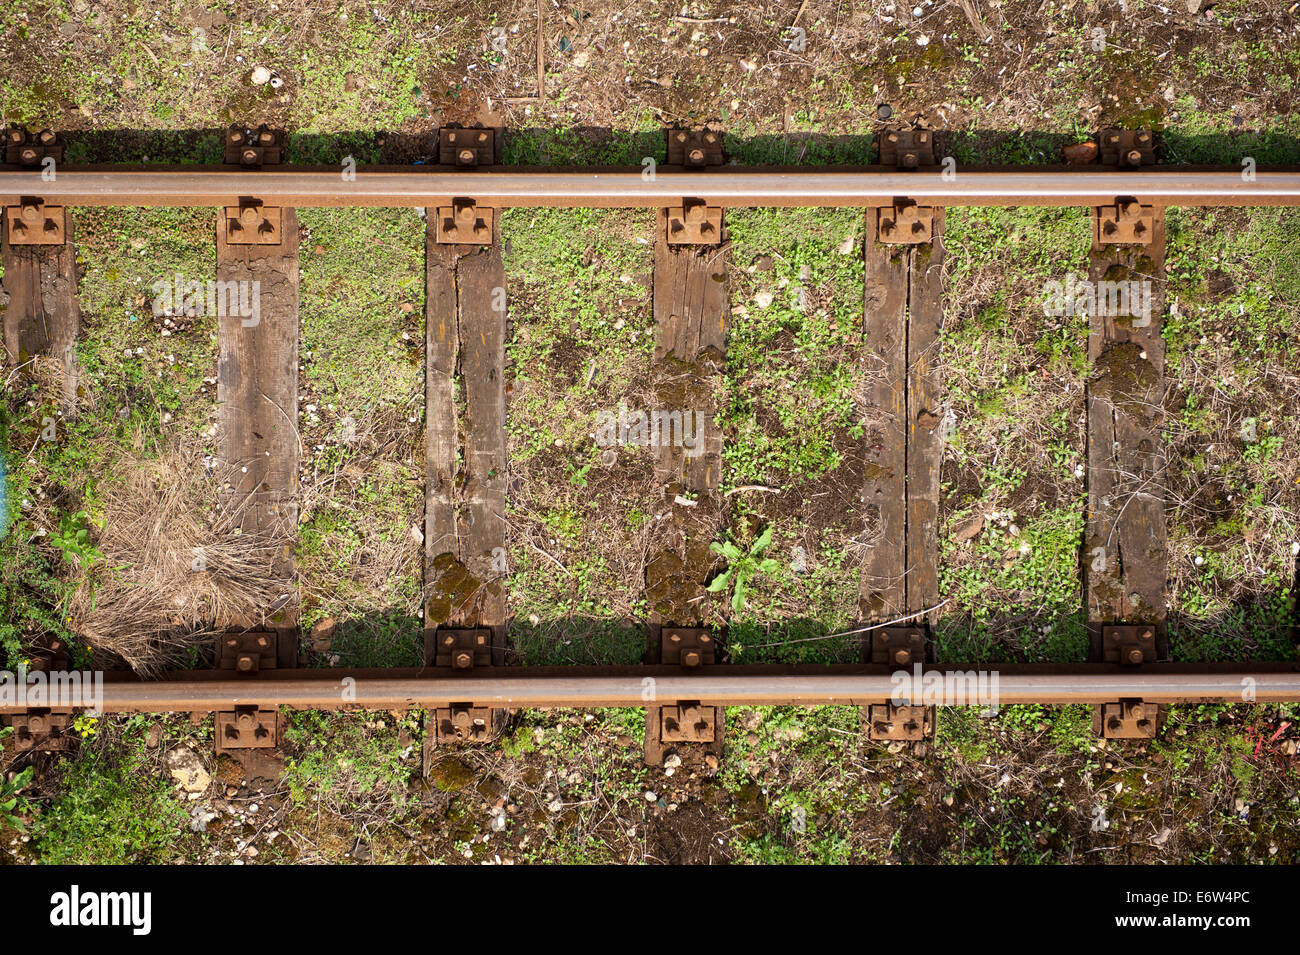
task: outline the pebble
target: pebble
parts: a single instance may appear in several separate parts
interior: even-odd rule
[[[250,75],[250,81],[255,85],[262,85],[268,83],[272,77],[271,71],[267,68],[263,66],[257,66],[252,71]]]
[[[658,798],[657,794],[652,791],[647,791],[645,794],[646,801],[651,803],[656,802]]]

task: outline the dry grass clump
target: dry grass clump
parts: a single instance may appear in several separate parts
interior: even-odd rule
[[[254,625],[290,599],[293,583],[275,575],[273,563],[293,545],[288,528],[254,536],[240,531],[240,520],[249,503],[247,499],[220,506],[222,490],[233,483],[234,469],[214,468],[199,455],[170,452],[155,460],[128,460],[121,480],[103,483],[102,525],[93,544],[99,553],[87,567],[69,605],[70,627],[93,648],[121,656],[137,673],[152,673],[171,665],[192,664],[193,654],[210,642],[214,625],[240,621]]]

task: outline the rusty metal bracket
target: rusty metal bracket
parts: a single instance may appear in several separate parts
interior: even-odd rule
[[[45,205],[40,198],[22,197],[20,205],[5,207],[9,245],[63,245],[66,241],[66,207]]]
[[[878,240],[885,244],[918,244],[932,241],[934,237],[934,208],[917,205],[916,201],[905,199],[897,199],[893,206],[881,209],[878,220]]]
[[[443,745],[454,743],[485,743],[495,738],[504,726],[508,711],[478,706],[466,701],[434,710],[430,728],[434,737],[433,745]]]
[[[870,705],[868,719],[869,738],[878,741],[916,743],[933,739],[935,732],[935,707],[925,706],[897,705],[889,703]]]
[[[716,737],[716,707],[702,706],[698,701],[684,702],[660,708],[660,740],[665,743],[712,743]]]
[[[282,242],[282,210],[278,207],[265,206],[257,199],[241,199],[239,207],[225,207],[225,239],[228,244],[249,245],[276,245]]]
[[[73,716],[71,710],[53,710],[49,708],[31,708],[24,713],[12,716],[11,723],[14,733],[15,748],[21,752],[48,751],[66,751],[74,746],[76,739],[71,731]]]
[[[713,245],[722,242],[723,222],[723,210],[718,207],[710,207],[702,200],[690,199],[684,201],[683,206],[667,209],[667,240],[668,244],[687,245]]]
[[[259,168],[265,165],[279,165],[282,161],[285,135],[283,131],[273,129],[263,124],[254,129],[236,124],[228,128],[225,139],[224,162],[229,165],[237,165],[251,169]]]
[[[1163,707],[1136,699],[1098,705],[1093,708],[1093,734],[1108,739],[1154,739],[1163,721]]]
[[[67,645],[61,638],[47,635],[37,638],[30,650],[31,658],[28,670],[32,672],[40,671],[49,672],[58,672],[70,670],[71,661]]]
[[[433,646],[426,648],[426,665],[461,671],[469,671],[476,667],[492,666],[491,628],[446,628],[440,627],[431,635]]]
[[[1156,637],[1157,629],[1155,625],[1104,625],[1102,631],[1102,644],[1103,662],[1136,665],[1157,661]]]
[[[725,708],[695,701],[678,700],[675,704],[648,707],[646,714],[646,730],[644,740],[644,760],[647,765],[662,766],[667,755],[689,753],[705,757],[721,757],[723,749],[725,718]],[[709,768],[716,768],[716,759]]]
[[[882,165],[895,167],[900,170],[908,170],[935,165],[934,136],[932,131],[907,128],[889,129],[884,133],[880,145],[880,160]]]
[[[689,670],[705,665],[710,665],[716,663],[716,641],[706,628],[664,627],[661,632],[661,663],[668,665],[679,665]]]
[[[866,661],[875,664],[887,664],[900,667],[907,667],[926,660],[928,639],[925,627],[886,627],[874,631],[870,642]]]
[[[217,754],[238,750],[275,748],[280,742],[280,714],[275,707],[235,706],[234,711],[219,711],[216,715],[216,750]]]
[[[216,669],[232,669],[242,673],[254,674],[263,669],[275,669],[278,663],[278,634],[274,631],[248,631],[240,633],[231,632],[220,635],[217,641]]]
[[[707,129],[703,130],[669,130],[667,141],[667,164],[692,168],[722,165],[723,161],[722,143],[723,139],[722,134]]]
[[[496,156],[497,130],[487,128],[472,129],[445,127],[439,130],[439,163],[466,169],[485,167],[495,164]]]
[[[1145,245],[1150,243],[1154,235],[1154,211],[1152,206],[1140,204],[1134,197],[1118,197],[1115,205],[1097,207],[1094,217],[1094,242],[1098,245]]]
[[[450,207],[437,207],[437,218],[436,241],[441,244],[484,245],[491,244],[494,231],[494,208],[478,206],[474,200],[466,198],[457,198]]]
[[[1150,130],[1129,130],[1109,128],[1099,132],[1100,158],[1102,166],[1113,166],[1119,168],[1129,168],[1155,164],[1154,139]]]
[[[4,162],[27,167],[41,166],[48,157],[57,162],[63,162],[64,146],[61,137],[51,129],[45,129],[33,134],[21,128],[15,127],[7,130],[5,143]]]

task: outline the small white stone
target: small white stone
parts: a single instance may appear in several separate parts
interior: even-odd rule
[[[652,791],[647,791],[645,794],[646,801],[651,803],[656,802],[658,798],[657,794]]]
[[[272,75],[270,70],[263,66],[257,66],[251,71],[250,80],[254,85],[262,85],[268,83],[271,79]]]

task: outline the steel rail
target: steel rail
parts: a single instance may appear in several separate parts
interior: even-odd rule
[[[249,170],[220,167],[64,167],[48,182],[39,171],[0,169],[0,202],[13,206],[23,197],[36,197],[48,204],[74,206],[232,206],[242,196],[285,207],[338,206],[416,207],[446,205],[455,197],[468,197],[488,207],[665,207],[693,197],[723,207],[755,206],[856,207],[889,205],[899,196],[941,206],[1093,206],[1113,203],[1117,196],[1130,196],[1157,206],[1300,206],[1300,168],[1258,170],[1249,183],[1233,168],[1169,166],[1120,171],[1098,167],[1047,167],[959,170],[949,179],[938,169],[901,172],[883,167],[788,168],[722,167],[700,170],[660,166],[651,178],[629,168],[562,170],[514,167],[461,171],[440,167],[360,167],[349,181],[335,167],[279,167]]]
[[[280,670],[233,679],[228,671],[174,671],[157,680],[141,680],[124,673],[106,674],[102,687],[102,709],[106,712],[226,711],[238,705],[279,706],[308,709],[437,707],[460,703],[504,707],[634,707],[696,699],[715,705],[861,705],[888,702],[898,685],[896,671],[877,665],[799,666],[707,666],[694,673],[662,666],[503,668],[460,674],[429,670]],[[1095,704],[1133,698],[1156,703],[1199,702],[1300,702],[1300,664],[1183,665],[1151,664],[1132,669],[1111,665],[946,665],[926,666],[916,690],[923,693],[927,682],[951,675],[972,694],[976,684],[956,678],[956,674],[997,674],[996,701],[1001,704]],[[0,697],[0,714],[22,713],[33,703],[15,698],[12,687]],[[960,702],[947,697],[916,702]],[[989,700],[965,698],[972,705]]]

